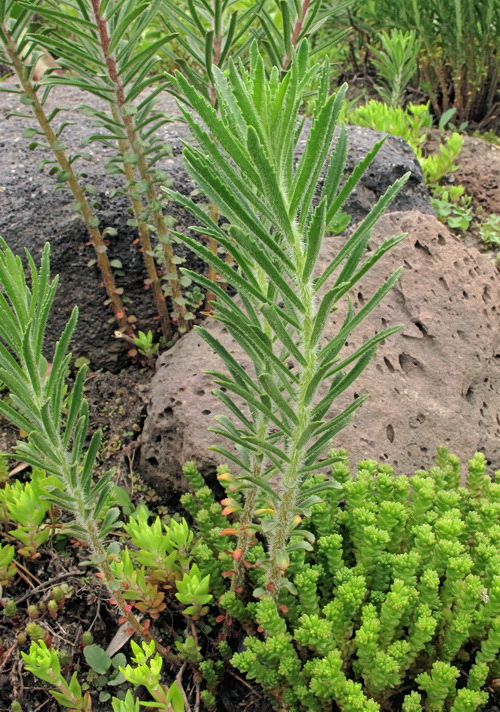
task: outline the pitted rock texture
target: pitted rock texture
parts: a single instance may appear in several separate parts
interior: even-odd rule
[[[128,363],[125,343],[113,339],[114,324],[111,311],[104,303],[106,297],[95,262],[95,256],[84,226],[71,209],[72,197],[64,190],[53,192],[54,178],[39,169],[39,162],[51,156],[42,149],[28,150],[29,141],[21,137],[23,129],[36,123],[15,116],[3,121],[0,139],[0,233],[16,253],[23,253],[25,246],[37,256],[46,240],[52,244],[52,271],[60,276],[55,308],[49,324],[47,348],[52,349],[75,303],[80,307],[80,317],[72,346],[74,355],[87,357],[93,365],[117,371]],[[113,155],[110,150],[93,144],[84,149],[91,154],[92,161],[75,164],[88,175],[85,181],[95,186],[100,203],[101,229],[113,226],[119,233],[109,241],[108,253],[111,259],[119,259],[123,266],[122,274],[117,277],[117,284],[125,290],[128,313],[136,316],[140,330],[157,329],[154,306],[150,294],[144,287],[145,272],[142,257],[133,241],[138,235],[127,223],[130,218],[126,197],[111,194],[121,184],[118,176],[105,175],[105,162]],[[408,145],[401,138],[389,137],[344,208],[357,221],[367,213],[390,184],[409,170],[409,181],[397,197],[393,207],[399,210],[418,210],[432,214],[432,208],[419,165]],[[64,141],[74,154],[84,139],[95,131],[91,120],[73,109],[86,100],[102,108],[99,99],[90,99],[75,89],[66,87],[49,95],[46,106],[48,111],[57,106],[65,106],[68,110],[60,113],[61,121],[74,121],[63,133]],[[174,188],[187,195],[196,188],[183,169],[181,139],[189,137],[186,125],[176,120],[160,129],[162,138],[172,146],[173,156],[165,159],[159,166],[171,176]],[[370,150],[382,134],[358,127],[349,127],[348,172]],[[181,231],[194,222],[192,218],[172,203],[166,208]],[[1,117],[14,110],[26,111],[16,95],[2,93]],[[176,245],[175,250],[187,259],[187,267],[203,271],[204,265],[182,246]],[[175,113],[177,109],[171,97],[165,94],[160,99],[159,108],[167,113]]]
[[[498,312],[500,301],[498,275],[490,262],[475,250],[467,248],[433,217],[416,212],[395,212],[382,217],[374,232],[371,248],[387,236],[407,232],[407,238],[383,258],[359,283],[352,294],[356,310],[365,304],[386,276],[400,265],[405,267],[397,285],[351,336],[344,351],[346,356],[377,331],[400,322],[405,328],[382,344],[365,372],[334,406],[331,413],[338,412],[360,394],[370,393],[370,399],[358,410],[354,421],[334,439],[332,446],[348,448],[353,463],[366,457],[388,462],[401,474],[430,466],[438,446],[445,445],[465,460],[481,449],[494,467],[500,467],[500,339]],[[228,445],[227,441],[207,431],[215,425],[213,417],[226,411],[212,394],[211,377],[201,372],[208,369],[223,370],[223,365],[196,333],[190,333],[160,358],[153,382],[141,446],[141,471],[148,478],[169,489],[183,486],[180,471],[183,461],[194,459],[206,473],[225,458],[207,449],[214,444]],[[248,359],[219,323],[208,321],[207,326],[241,362],[244,368],[251,368]],[[341,244],[343,237],[327,239],[321,255],[321,267],[326,266]],[[327,339],[335,334],[343,315],[340,309],[328,324]]]

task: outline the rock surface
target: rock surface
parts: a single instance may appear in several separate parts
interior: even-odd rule
[[[338,435],[332,445],[347,448],[353,462],[363,458],[373,458],[393,464],[400,474],[431,465],[438,446],[445,445],[462,458],[469,458],[477,450],[482,450],[494,467],[500,467],[500,340],[498,313],[500,294],[497,274],[491,263],[476,250],[467,248],[433,217],[416,212],[393,212],[380,219],[373,237],[373,244],[390,235],[408,232],[408,237],[381,260],[352,291],[356,309],[368,300],[385,277],[399,265],[404,265],[403,275],[396,287],[349,339],[346,354],[379,330],[393,324],[404,323],[404,328],[384,343],[365,372],[335,406],[336,413],[357,395],[367,392],[372,396],[357,412],[354,422]],[[211,378],[201,372],[207,369],[221,369],[221,363],[196,333],[190,333],[160,358],[152,386],[148,414],[142,436],[141,471],[162,487],[183,487],[179,469],[184,461],[192,458],[207,472],[221,459],[207,448],[218,440],[206,430],[214,424],[213,416],[223,412],[223,407],[211,393]],[[248,360],[219,324],[212,322],[208,326],[247,368]],[[342,239],[337,237],[326,241],[321,257],[322,266],[328,263]],[[330,322],[327,335],[331,338],[342,315],[339,311]]]
[[[104,305],[105,293],[100,284],[100,276],[93,262],[94,254],[83,225],[71,210],[72,198],[64,191],[53,192],[54,178],[38,169],[39,161],[50,156],[42,149],[29,150],[21,131],[31,123],[24,119],[14,116],[3,121],[0,139],[0,233],[15,252],[22,253],[25,246],[37,255],[46,241],[52,243],[52,268],[60,277],[55,309],[49,328],[47,344],[51,349],[75,303],[80,307],[80,318],[73,344],[73,355],[87,357],[94,366],[117,370],[127,362],[124,344],[113,339],[112,334],[115,327],[110,310]],[[122,196],[111,197],[112,191],[119,186],[119,178],[105,174],[105,162],[112,155],[109,150],[94,144],[85,149],[91,153],[92,161],[83,163],[78,168],[87,172],[87,181],[96,186],[100,203],[101,230],[110,225],[119,231],[107,248],[110,258],[122,261],[124,274],[117,276],[117,282],[128,299],[128,313],[137,316],[139,329],[156,329],[155,312],[151,297],[144,290],[145,273],[141,256],[134,242],[136,231],[128,225],[127,200]],[[345,208],[356,221],[365,215],[388,186],[407,171],[411,172],[410,179],[395,201],[394,209],[433,213],[419,166],[409,146],[399,138],[389,137]],[[60,104],[69,108],[58,116],[75,123],[64,131],[64,141],[75,150],[87,136],[95,132],[91,120],[73,109],[87,98],[74,88],[52,92],[46,103],[47,111]],[[172,177],[175,189],[188,194],[195,187],[185,173],[182,164],[180,139],[188,136],[187,127],[177,120],[162,127],[161,136],[173,147],[173,156],[161,165]],[[349,127],[350,148],[347,165],[349,171],[369,151],[382,134],[358,127]],[[3,93],[0,117],[23,108],[17,95]],[[172,203],[166,210],[175,217],[181,230],[194,221]],[[176,107],[170,96],[164,94],[158,106],[167,113],[176,112]],[[176,250],[188,259],[188,267],[200,271],[205,267],[177,245]],[[95,97],[91,100],[98,106],[99,102]]]
[[[464,185],[466,193],[472,196],[475,207],[482,207],[485,217],[491,213],[500,213],[500,147],[489,144],[479,138],[464,136],[464,144],[458,161],[460,168],[452,175],[453,183]]]

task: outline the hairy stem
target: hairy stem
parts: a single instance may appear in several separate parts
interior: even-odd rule
[[[118,292],[107,254],[107,248],[100,230],[92,224],[96,216],[88,202],[82,188],[64,151],[58,147],[59,143],[42,106],[32,83],[25,75],[25,66],[17,52],[16,46],[6,27],[1,28],[7,39],[6,50],[7,55],[13,66],[24,92],[29,99],[32,110],[61,169],[67,174],[69,186],[75,200],[79,205],[80,211],[86,226],[97,257],[97,263],[100,270],[111,307],[121,330],[128,334],[134,333],[125,315],[125,310],[120,296]]]
[[[300,372],[294,411],[297,417],[297,423],[292,430],[288,452],[289,462],[283,470],[280,486],[280,495],[275,515],[276,525],[269,542],[269,555],[270,559],[267,574],[267,585],[274,598],[278,597],[283,571],[283,557],[290,533],[290,524],[293,518],[292,511],[296,504],[301,484],[300,472],[306,451],[306,446],[303,442],[303,435],[310,423],[313,409],[312,400],[307,403],[306,398],[309,386],[317,371],[317,346],[312,342],[315,302],[315,292],[312,277],[299,285],[299,292],[304,311],[301,320],[299,332],[301,339],[299,346],[304,358],[305,363]],[[297,274],[301,276],[303,269],[304,255],[300,233],[296,230],[294,249]]]
[[[116,589],[116,580],[113,574],[107,558],[107,553],[100,539],[98,526],[96,522],[90,522],[89,521],[77,522],[87,530],[88,542],[93,553],[99,562],[98,566],[103,576],[104,581],[122,615],[130,626],[141,638],[147,642],[154,642],[156,651],[169,663],[180,664],[178,656],[169,652],[144,628],[136,617],[132,612],[121,592]]]

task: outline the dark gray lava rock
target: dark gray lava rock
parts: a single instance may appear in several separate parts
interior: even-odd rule
[[[0,233],[18,254],[26,247],[37,255],[46,241],[52,243],[52,270],[61,276],[56,302],[57,306],[49,327],[48,348],[52,347],[75,303],[80,308],[80,320],[73,343],[74,356],[86,356],[94,365],[115,370],[125,363],[124,343],[112,339],[114,325],[111,312],[104,304],[105,294],[97,268],[89,265],[95,257],[83,225],[71,209],[72,197],[64,191],[53,192],[54,178],[39,170],[39,161],[49,156],[41,149],[30,151],[21,133],[28,121],[15,117],[3,120],[0,138],[0,189],[2,196],[0,207]],[[127,198],[119,195],[111,197],[112,191],[119,186],[119,178],[105,174],[104,161],[110,157],[110,151],[95,145],[87,149],[92,155],[92,161],[79,166],[88,174],[88,181],[96,186],[101,204],[100,214],[102,230],[109,225],[118,230],[117,237],[110,238],[109,257],[122,261],[125,275],[116,279],[128,299],[128,313],[137,316],[139,329],[156,329],[155,312],[149,293],[144,291],[145,274],[140,253],[132,243],[136,236],[134,229],[126,224],[129,219]],[[410,180],[396,199],[392,209],[433,212],[419,165],[408,145],[400,138],[388,137],[387,141],[344,209],[357,221],[365,215],[388,186],[407,171],[411,172]],[[87,99],[77,90],[65,88],[50,96],[46,105],[49,110],[59,102],[70,109],[60,114],[61,119],[76,122],[64,132],[64,140],[73,149],[79,148],[82,140],[94,131],[91,119],[76,113],[73,108]],[[182,164],[180,139],[188,137],[185,124],[176,121],[165,126],[162,131],[163,138],[173,146],[173,157],[164,161],[161,167],[170,173],[175,189],[189,194],[195,187],[185,173]],[[382,134],[358,127],[349,127],[350,149],[348,159],[348,171],[369,151]],[[0,111],[4,117],[11,111],[23,109],[17,95],[3,94]],[[181,230],[192,223],[192,219],[172,204],[165,209],[175,217]],[[188,258],[188,266],[199,271],[205,267],[177,245],[175,249]],[[160,107],[167,112],[177,111],[172,99],[167,95],[160,100]]]

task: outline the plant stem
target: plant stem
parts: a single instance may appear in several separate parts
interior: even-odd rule
[[[98,31],[101,48],[108,72],[109,77],[113,84],[117,110],[122,124],[126,132],[128,143],[137,159],[137,168],[140,176],[147,186],[146,194],[153,217],[158,238],[162,242],[167,274],[171,275],[170,284],[174,309],[178,315],[177,324],[179,330],[182,334],[190,329],[190,323],[185,319],[186,311],[184,305],[178,302],[182,297],[182,292],[180,284],[169,232],[156,192],[155,184],[150,172],[146,157],[139,143],[139,138],[133,117],[126,110],[128,106],[123,85],[121,81],[115,57],[109,53],[110,38],[106,18],[100,14],[100,0],[91,0],[96,24]],[[157,202],[160,207],[154,207]]]
[[[171,341],[173,334],[165,298],[157,270],[157,266],[152,255],[152,246],[147,225],[141,216],[143,206],[140,200],[134,196],[133,189],[133,185],[135,180],[134,167],[126,158],[127,144],[125,140],[121,139],[118,142],[122,157],[125,175],[127,182],[127,187],[138,229],[145,264],[154,300],[160,320],[161,327],[163,335],[167,341]],[[118,121],[120,116],[115,108],[113,108],[113,118]]]
[[[293,33],[291,39],[291,47],[293,51],[296,47],[298,42],[299,36],[302,30],[305,18],[309,9],[310,4],[311,0],[303,0],[300,13],[295,23]],[[292,59],[292,54],[283,56],[283,62],[282,69],[287,70],[289,66]]]
[[[118,292],[107,254],[107,248],[99,228],[92,225],[93,220],[96,216],[88,202],[82,188],[64,151],[58,147],[58,140],[52,128],[32,83],[25,75],[25,66],[17,53],[16,46],[6,27],[1,28],[7,39],[6,52],[13,66],[24,92],[29,99],[34,114],[60,167],[68,176],[67,180],[75,201],[79,204],[79,208],[87,229],[97,257],[97,263],[103,278],[105,288],[116,319],[122,331],[131,335],[133,331],[125,315],[125,311],[122,301]]]
[[[221,27],[214,27],[214,36],[212,50],[212,62],[215,66],[219,65],[222,48],[222,42]],[[209,76],[209,95],[211,107],[216,108],[217,99],[215,87]],[[217,224],[219,219],[219,212],[217,206],[211,201],[209,210],[211,219]],[[218,248],[218,243],[216,239],[212,237],[208,237],[208,247],[213,254],[217,256]],[[210,312],[210,302],[215,300],[214,292],[208,291],[206,295],[205,304],[205,310]],[[214,284],[217,280],[217,274],[215,269],[211,263],[208,267],[208,277]],[[216,5],[218,0],[214,0],[212,4],[215,18],[216,12]]]
[[[301,444],[304,433],[310,424],[313,407],[312,400],[306,403],[308,388],[316,373],[318,348],[312,341],[314,317],[315,293],[312,277],[299,284],[299,295],[304,308],[298,332],[301,336],[300,348],[306,364],[300,370],[294,411],[297,417],[297,423],[292,430],[288,453],[289,461],[282,474],[281,491],[275,516],[276,526],[270,538],[269,551],[270,558],[267,576],[267,585],[273,597],[277,599],[281,583],[282,571],[282,558],[288,539],[292,517],[292,511],[295,506],[301,485],[300,470],[303,464],[306,448],[306,444]],[[298,275],[302,275],[304,260],[303,246],[300,233],[295,229],[294,256]]]
[[[212,254],[217,255],[218,249],[218,243],[216,239],[212,237],[208,237],[208,247],[212,253]],[[211,219],[216,223],[218,222],[219,216],[218,210],[214,203],[210,203],[209,211]],[[208,277],[214,284],[217,280],[217,273],[214,266],[209,263],[208,272]],[[207,290],[205,305],[206,312],[210,310],[210,302],[214,300],[215,296],[213,292]]]
[[[154,641],[157,652],[169,663],[180,664],[178,656],[167,651],[149,632],[144,630],[144,628],[136,617],[132,612],[121,592],[115,589],[116,580],[107,559],[107,553],[100,539],[98,525],[94,522],[84,521],[78,523],[85,528],[91,550],[99,562],[98,566],[102,574],[107,587],[116,603],[121,613],[126,619],[131,628],[146,642]]]

